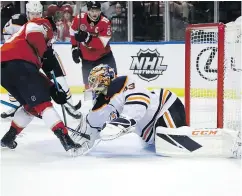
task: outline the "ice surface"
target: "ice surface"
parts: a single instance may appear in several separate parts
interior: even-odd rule
[[[35,119],[24,131],[23,137],[17,137],[18,146],[15,150],[1,149],[1,196],[8,196],[83,196],[130,196],[151,195],[166,196],[242,196],[242,178],[241,161],[232,159],[215,159],[195,158],[191,159],[179,158],[171,158],[156,156],[152,147],[145,146],[136,135],[131,134],[110,142],[100,143],[94,151],[89,156],[72,158],[63,149],[59,142],[51,131],[47,129],[41,120]],[[10,125],[10,120],[1,120],[1,126],[0,137],[2,137],[8,129]],[[77,121],[68,117],[68,125],[75,128]],[[75,95],[75,101],[81,98],[81,95]],[[7,97],[4,94],[1,98],[7,101]],[[6,107],[0,106],[2,112]],[[61,108],[57,106],[57,107],[61,115]]]

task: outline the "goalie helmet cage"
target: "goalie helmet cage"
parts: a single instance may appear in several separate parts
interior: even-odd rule
[[[227,71],[226,65],[227,67],[234,58],[226,54],[227,43],[226,32],[227,34],[226,26],[222,23],[213,23],[209,24],[194,24],[190,25],[186,28],[185,49],[185,107],[187,124],[194,127],[197,121],[191,118],[207,118],[207,121],[215,121],[213,127],[209,126],[208,128],[225,128],[227,124],[234,124],[229,128],[236,129],[241,128],[241,76],[238,72],[236,76],[230,76],[237,78],[237,84],[230,85],[230,90],[225,89],[226,87],[225,82],[229,82],[225,75]],[[197,117],[193,117],[194,113],[193,104],[198,105],[202,104],[205,106],[210,107],[210,112],[214,113],[211,119],[210,114],[197,111]],[[235,110],[231,109],[228,113],[228,110],[225,111],[225,98],[230,99]],[[239,56],[241,51],[241,46],[235,45],[233,50],[239,50]],[[235,44],[234,39],[228,47],[228,48]],[[208,103],[213,99],[213,106],[208,105]],[[226,111],[230,116],[225,119]],[[237,58],[237,63],[241,64],[241,60]],[[198,85],[203,84],[206,83],[205,88]],[[201,128],[208,125],[204,124],[198,128]],[[213,90],[209,89],[211,84],[213,86]],[[238,86],[233,89],[233,85],[237,85]],[[194,103],[194,99],[198,99],[196,103]],[[241,27],[239,30],[241,36]],[[198,113],[203,113],[203,116],[202,116]],[[195,89],[193,86],[195,83]],[[227,106],[228,109],[231,106]]]

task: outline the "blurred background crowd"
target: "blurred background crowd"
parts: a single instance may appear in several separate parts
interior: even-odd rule
[[[101,1],[101,9],[103,13],[111,21],[113,34],[111,41],[115,42],[132,41],[183,41],[185,36],[185,29],[188,24],[207,23],[221,22],[226,23],[233,21],[241,15],[241,1],[222,1],[218,2],[210,1],[136,1],[132,2],[124,1]],[[54,16],[55,18],[58,29],[58,41],[63,42],[70,42],[70,37],[69,30],[73,17],[79,13],[80,11],[87,12],[86,1],[41,1],[44,7],[44,16]],[[3,27],[13,14],[25,13],[25,5],[28,1],[1,1],[1,33],[2,31]]]

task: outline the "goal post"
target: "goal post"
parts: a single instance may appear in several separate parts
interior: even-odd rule
[[[200,128],[208,126],[210,128],[224,128],[241,129],[241,64],[241,25],[236,24],[226,25],[222,23],[213,23],[209,24],[191,24],[186,28],[185,49],[185,106],[188,125]]]

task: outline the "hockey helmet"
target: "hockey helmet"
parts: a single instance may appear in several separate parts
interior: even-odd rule
[[[88,14],[89,19],[94,22],[96,22],[100,19],[101,11],[101,6],[100,2],[96,1],[89,1],[91,2],[87,2]]]
[[[115,77],[115,72],[113,68],[109,67],[109,66],[104,64],[100,64],[92,69],[89,75],[88,80],[89,86],[92,91],[93,91],[96,96],[102,93],[105,94],[106,91],[111,82]]]
[[[29,1],[26,5],[26,10],[27,12],[40,13],[42,14],[43,11],[43,7],[41,3],[39,2],[41,1]]]
[[[99,1],[89,1],[88,3],[87,1],[87,6],[88,10],[93,9],[101,9],[101,5]]]
[[[34,18],[41,18],[43,13],[43,7],[41,3],[39,2],[41,1],[29,1],[26,5],[26,11],[28,19],[31,20]]]

